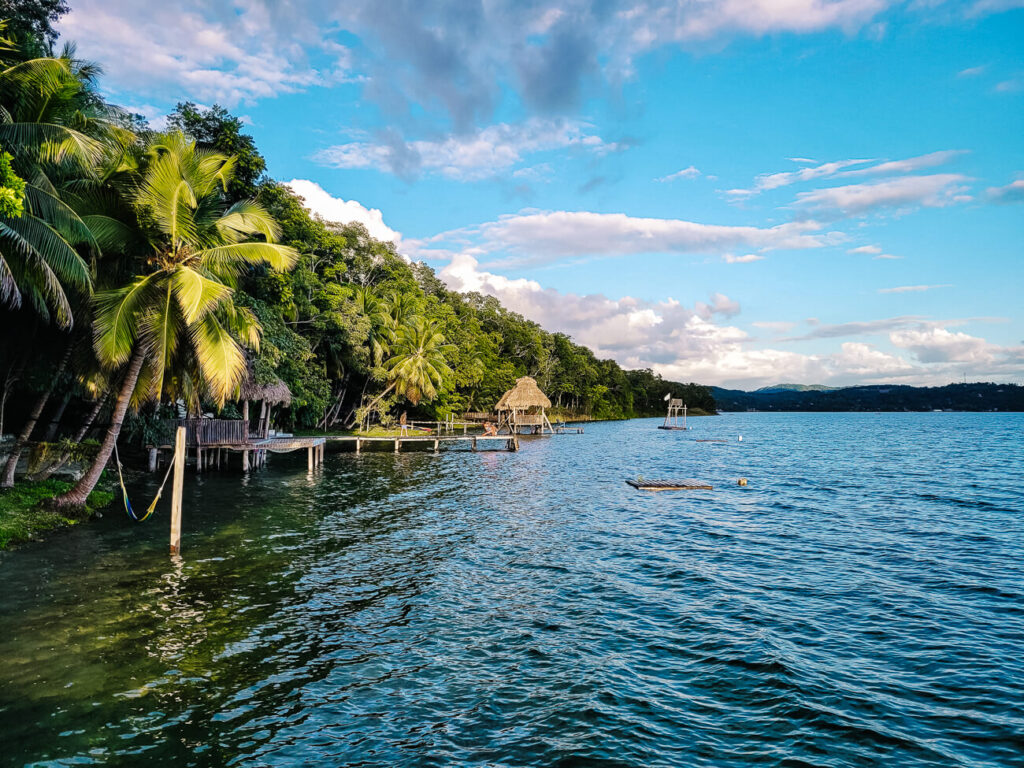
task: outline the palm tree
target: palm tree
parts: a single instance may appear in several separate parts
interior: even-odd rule
[[[436,396],[438,390],[453,374],[445,359],[455,348],[446,344],[437,322],[416,317],[396,330],[392,356],[385,363],[386,375],[389,385],[366,408],[367,413],[371,412],[374,406],[394,389],[415,405],[423,399],[429,400]]]
[[[367,338],[371,366],[380,367],[388,350],[388,332],[391,322],[388,307],[367,287],[358,287],[355,292],[355,304],[360,313],[369,320],[370,328]]]
[[[11,154],[12,171],[24,181],[22,211],[8,209],[0,219],[0,303],[16,308],[27,302],[43,320],[54,319],[61,328],[69,328],[73,320],[68,290],[87,296],[92,287],[89,266],[74,247],[84,244],[97,254],[100,247],[90,227],[66,201],[65,186],[92,176],[95,167],[113,147],[123,147],[134,141],[134,135],[117,124],[115,111],[95,93],[94,81],[98,68],[74,59],[74,49],[67,46],[61,56],[19,61],[9,41],[0,37],[0,145]]]
[[[287,270],[298,258],[295,249],[276,243],[279,232],[276,222],[258,203],[243,200],[225,209],[223,193],[232,177],[233,159],[218,153],[199,149],[179,131],[155,137],[149,149],[143,175],[131,196],[138,213],[137,230],[149,244],[149,256],[140,262],[146,271],[124,286],[98,292],[95,298],[94,347],[99,361],[110,369],[126,366],[108,429],[94,463],[72,490],[55,500],[58,505],[81,506],[94,487],[111,454],[130,403],[158,397],[170,386],[176,393],[202,391],[221,404],[233,394],[245,370],[245,358],[236,336],[252,347],[258,346],[260,327],[250,311],[232,304],[233,289],[243,269],[263,263],[276,270]]]

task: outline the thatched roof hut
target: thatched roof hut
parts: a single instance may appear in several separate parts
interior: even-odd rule
[[[533,408],[547,409],[551,407],[551,402],[541,390],[534,379],[528,376],[517,379],[515,387],[505,392],[494,409],[499,412],[515,410],[524,411]]]
[[[265,384],[258,384],[254,377],[251,368],[241,385],[239,399],[246,401],[265,401],[271,405],[290,405],[292,400],[292,394],[286,384],[279,378],[275,377],[273,381]]]

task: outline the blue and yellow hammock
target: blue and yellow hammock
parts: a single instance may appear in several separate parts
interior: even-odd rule
[[[123,481],[122,468],[115,441],[114,448],[114,453],[117,466],[122,495],[123,502],[126,512],[130,518],[136,522],[142,522],[152,515],[162,495],[163,491],[174,465],[173,461],[169,462],[168,469],[155,497],[145,512],[141,517],[136,515],[130,502],[127,490]]]

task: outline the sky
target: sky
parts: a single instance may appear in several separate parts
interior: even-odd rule
[[[69,0],[73,10],[59,24],[63,39],[77,41],[79,54],[103,65],[105,94],[159,126],[178,101],[223,105],[246,122],[275,179],[291,184],[313,211],[332,221],[358,220],[411,260],[426,261],[452,289],[493,294],[508,307],[630,368],[650,367],[667,378],[748,389],[777,383],[938,385],[961,381],[1024,381],[1024,0],[504,0],[419,2],[415,0],[188,0],[158,5],[142,0]]]

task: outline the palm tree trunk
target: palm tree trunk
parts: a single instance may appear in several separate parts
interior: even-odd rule
[[[37,400],[21,432],[13,445],[5,467],[0,487],[7,488],[13,487],[17,465],[21,454],[48,400],[57,381],[60,377],[71,356],[73,349],[73,344],[69,343],[58,367],[51,378],[49,384]]]
[[[366,410],[365,413],[369,414],[372,410],[373,406],[377,404],[381,400],[391,391],[396,387],[398,381],[395,381],[388,385],[386,389],[366,406]]]
[[[69,389],[55,411],[52,415],[43,440],[50,443],[57,435],[64,413],[72,395],[71,389]]]
[[[24,361],[16,365],[9,368],[5,376],[3,388],[0,394],[0,438],[3,435],[4,419],[6,404],[9,394],[20,377],[21,371],[24,366]]]
[[[109,398],[109,393],[103,393],[97,400],[92,410],[74,437],[73,442],[78,443],[82,442],[85,438],[96,419]]]
[[[81,443],[89,431],[101,410],[109,398],[109,394],[103,394],[98,399],[87,417],[72,440],[76,444]],[[33,482],[39,482],[48,479],[65,465],[71,457],[71,452],[64,452],[59,459],[43,470],[30,478]]]
[[[117,398],[107,431],[94,462],[89,469],[70,491],[54,499],[54,505],[61,507],[84,507],[88,497],[94,488],[107,464],[119,435],[122,424],[145,359],[144,351],[140,344],[134,352]]]

